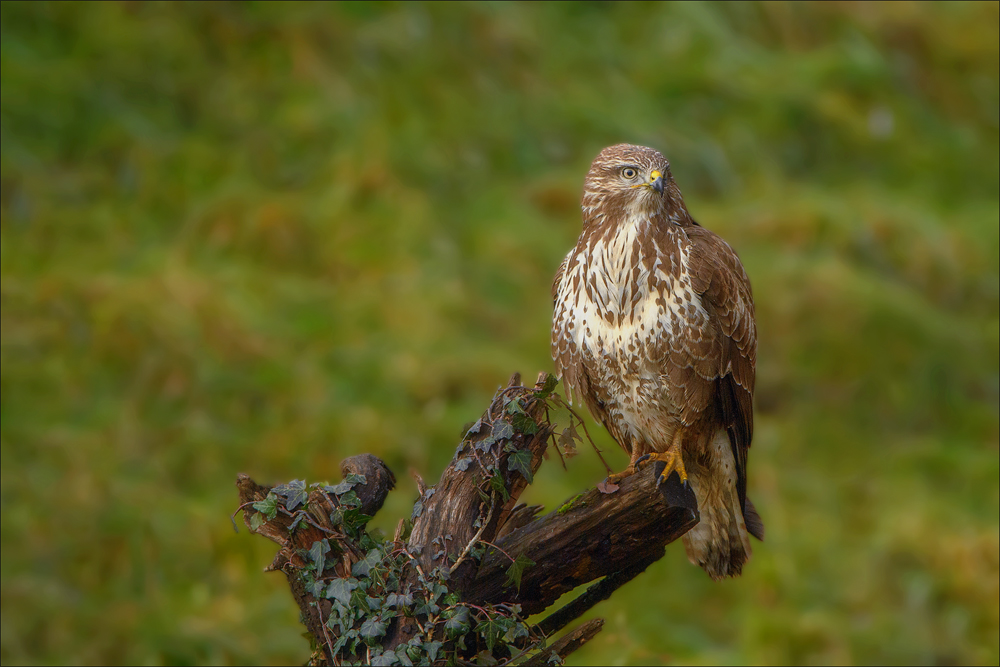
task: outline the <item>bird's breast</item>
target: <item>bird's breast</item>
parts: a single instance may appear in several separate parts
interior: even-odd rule
[[[556,305],[557,325],[561,318],[566,333],[578,350],[586,356],[615,359],[622,365],[621,372],[640,373],[656,370],[644,368],[659,348],[681,333],[682,323],[704,312],[699,296],[692,288],[687,270],[688,244],[682,234],[666,235],[665,241],[657,242],[650,232],[651,222],[639,218],[617,225],[612,233],[583,239],[571,254],[557,294]]]

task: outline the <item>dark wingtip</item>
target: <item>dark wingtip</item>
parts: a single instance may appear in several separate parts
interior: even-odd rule
[[[760,541],[764,541],[765,529],[763,522],[750,499],[746,497],[745,501],[744,516],[745,522],[748,532]]]

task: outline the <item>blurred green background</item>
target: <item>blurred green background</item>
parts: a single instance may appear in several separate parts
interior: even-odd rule
[[[579,192],[590,161],[603,146],[627,140],[663,150],[695,217],[738,249],[754,285],[759,331],[756,425],[748,488],[769,529],[742,578],[714,584],[674,545],[664,559],[592,612],[609,623],[572,663],[998,663],[1000,241],[998,237],[998,4],[230,4],[0,4],[2,184],[2,659],[4,663],[302,663],[310,654],[283,576],[261,573],[275,546],[231,527],[237,471],[265,481],[337,479],[340,459],[364,451],[384,457],[402,482],[374,523],[389,531],[416,498],[410,467],[432,482],[450,459],[463,424],[476,418],[511,373],[549,370],[550,278],[579,233]],[[568,469],[546,464],[526,499],[552,506],[603,477],[597,458],[585,448]],[[616,467],[626,459],[601,429],[591,427]]]

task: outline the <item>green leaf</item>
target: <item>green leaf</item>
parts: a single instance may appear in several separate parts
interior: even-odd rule
[[[335,485],[328,485],[323,487],[325,492],[329,494],[339,495],[345,493],[353,488],[354,484],[345,480]]]
[[[520,398],[514,398],[507,404],[506,409],[507,414],[513,415],[516,414],[526,414],[521,403]]]
[[[412,647],[403,644],[396,647],[395,654],[401,664],[407,667],[412,667],[413,663],[408,654]]]
[[[463,439],[466,440],[471,439],[471,436],[479,433],[483,426],[483,422],[482,419],[478,419],[471,427],[469,427]]]
[[[531,636],[529,630],[525,624],[520,622],[515,622],[506,632],[503,638],[503,642],[508,645],[514,643],[518,638]]]
[[[317,578],[321,577],[325,568],[325,555],[330,552],[331,548],[328,539],[324,538],[323,540],[315,541],[309,551],[310,558],[317,568],[315,570]]]
[[[475,448],[480,451],[484,452],[489,450],[496,442],[496,438],[491,434],[474,444]]]
[[[429,616],[438,612],[440,608],[437,604],[430,602],[425,601],[415,609],[414,613],[417,615],[424,615]]]
[[[513,624],[512,620],[501,617],[488,618],[477,625],[476,632],[482,636],[486,642],[488,648],[491,652],[501,638]]]
[[[471,457],[465,457],[456,461],[455,466],[456,470],[463,472],[467,470],[472,460]]]
[[[265,500],[256,502],[252,505],[254,509],[266,515],[268,521],[274,519],[277,513],[277,498],[270,492]]]
[[[260,512],[255,512],[250,518],[250,526],[251,530],[256,531],[259,527],[265,523],[265,515]]]
[[[330,582],[325,594],[325,597],[339,601],[346,606],[350,604],[351,600],[352,591],[358,587],[358,582],[354,579],[337,578]]]
[[[504,440],[508,440],[515,435],[514,427],[509,423],[505,421],[499,421],[494,424],[491,435],[494,441]]]
[[[514,561],[506,571],[507,581],[508,586],[512,584],[519,590],[521,583],[522,575],[525,568],[535,565],[535,563],[522,553]]]
[[[426,651],[429,663],[435,662],[437,658],[439,650],[443,645],[443,643],[438,641],[431,641],[423,644],[423,649]]]
[[[404,594],[390,593],[386,599],[386,606],[395,608],[408,607],[413,605],[414,601],[412,594]]]
[[[352,567],[352,576],[359,578],[368,576],[371,569],[379,565],[383,556],[381,549],[376,548],[369,551],[363,559],[355,563]]]
[[[511,416],[511,423],[514,429],[518,432],[529,435],[539,432],[539,428],[535,420],[531,418],[531,416],[525,413],[516,414]]]
[[[449,639],[453,639],[458,636],[464,634],[469,630],[470,624],[470,620],[469,609],[462,604],[446,612],[445,632]]]
[[[274,488],[273,491],[276,495],[280,495],[286,499],[285,506],[289,511],[293,511],[298,507],[305,504],[308,499],[308,494],[304,480],[292,480],[291,482]]]
[[[547,398],[555,389],[559,381],[555,376],[548,374],[542,387],[534,391],[534,397],[542,399]]]
[[[475,657],[475,664],[485,667],[493,667],[499,664],[498,660],[493,656],[490,650],[482,650]]]
[[[489,479],[490,485],[495,491],[503,496],[503,500],[506,501],[509,497],[509,493],[501,476],[499,475],[495,475]]]
[[[341,506],[348,508],[357,508],[361,506],[361,502],[354,490],[349,490],[342,494],[339,498]]]
[[[395,652],[390,651],[390,652],[383,653],[372,657],[372,663],[373,667],[387,667],[398,663],[398,658]]]
[[[373,639],[384,635],[388,624],[376,617],[374,618],[369,618],[363,622],[359,630],[360,636],[366,639]]]
[[[529,484],[533,482],[533,476],[531,468],[532,458],[532,453],[530,449],[525,448],[512,453],[508,459],[508,468],[518,472],[526,479]]]

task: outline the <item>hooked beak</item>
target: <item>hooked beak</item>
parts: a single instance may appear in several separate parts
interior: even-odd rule
[[[655,170],[650,173],[650,180],[649,187],[655,190],[658,194],[662,195],[664,187],[664,180],[661,171]]]

